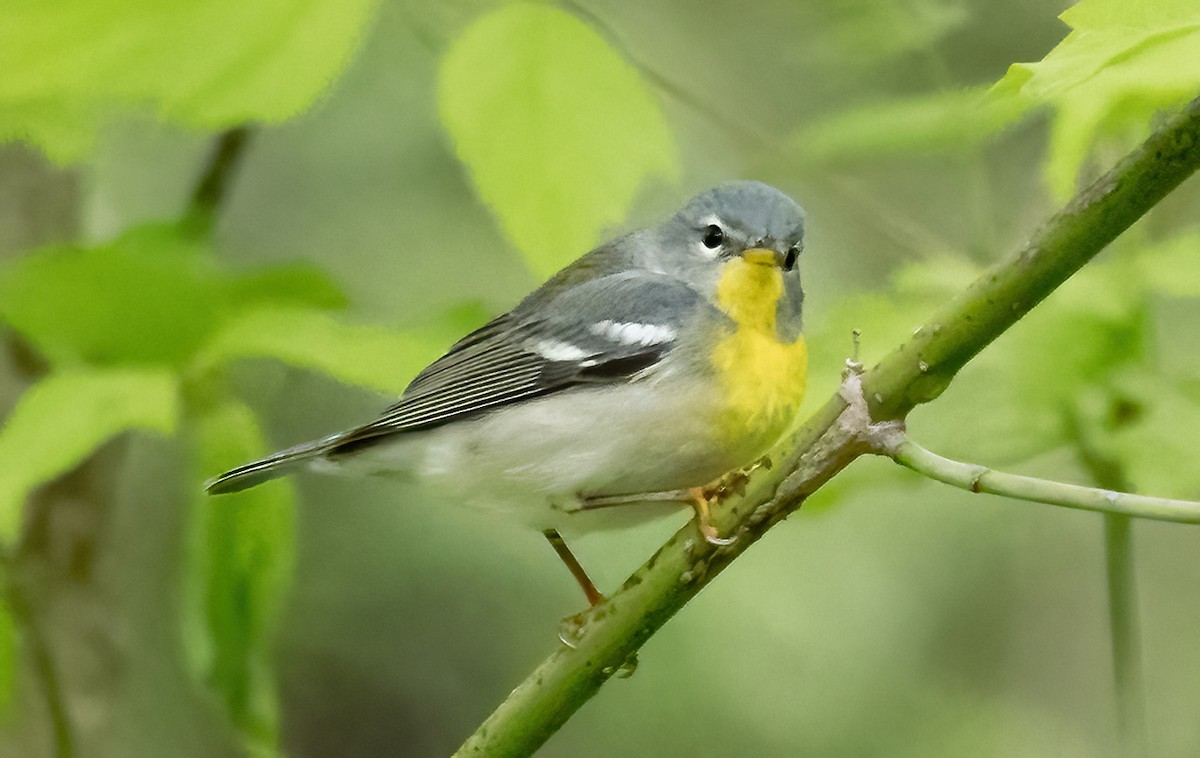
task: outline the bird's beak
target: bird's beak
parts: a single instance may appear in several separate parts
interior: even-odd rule
[[[742,256],[746,262],[757,265],[772,266],[779,268],[783,268],[784,255],[771,249],[761,248],[752,248],[745,251]]]

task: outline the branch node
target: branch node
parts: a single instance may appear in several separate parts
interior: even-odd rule
[[[978,494],[981,492],[980,481],[987,472],[987,469],[981,469],[970,479],[969,490],[973,493]]]
[[[863,436],[873,453],[893,458],[899,446],[907,439],[906,424],[903,420],[891,420],[882,422],[877,422],[870,425]]]
[[[868,405],[863,394],[861,371],[854,371],[852,361],[847,361],[847,367],[844,373],[845,378],[839,390],[839,395],[848,405],[839,418],[839,424],[842,430],[864,444],[870,452],[894,458],[895,451],[906,438],[906,426],[904,420],[892,420],[880,422],[872,422]]]

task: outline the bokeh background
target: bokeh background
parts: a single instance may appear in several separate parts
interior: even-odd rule
[[[261,497],[265,520],[196,496],[200,481],[236,459],[361,423],[391,401],[296,347],[237,351],[219,367],[173,357],[185,409],[167,433],[140,430],[115,436],[15,506],[6,577],[20,592],[0,755],[63,756],[45,693],[49,665],[78,756],[432,756],[449,754],[555,645],[558,619],[580,609],[583,598],[540,535],[437,502],[396,482],[301,476]],[[1012,756],[1195,756],[1200,749],[1200,537],[1194,527],[1138,522],[1132,528],[1135,681],[1117,692],[1103,517],[957,492],[881,460],[859,460],[733,566],[645,645],[635,677],[612,681],[542,749],[542,756]],[[814,361],[810,410],[831,394],[857,327],[867,362],[891,348],[987,264],[1014,249],[1083,181],[1135,144],[1200,69],[1191,58],[1118,90],[1080,94],[1097,112],[1093,130],[1071,137],[1081,100],[1031,107],[985,96],[1015,61],[1039,61],[1066,37],[1065,1],[857,0],[844,3],[584,2],[537,6],[577,18],[647,91],[673,153],[636,183],[619,216],[568,232],[589,241],[660,218],[697,190],[731,177],[771,181],[807,207],[812,229],[802,264]],[[546,273],[547,258],[514,235],[439,104],[448,51],[502,2],[367,2],[343,60],[317,98],[251,133],[201,239],[216,269],[233,276],[296,263],[324,281],[301,299],[342,306],[331,318],[361,340],[327,361],[365,362],[363,376],[390,375],[397,389],[458,330],[511,306]],[[946,394],[911,417],[915,438],[947,456],[1082,484],[1116,482],[1153,494],[1200,498],[1197,455],[1200,190],[1193,180],[972,364]],[[143,94],[115,94],[86,144],[49,147],[29,131],[0,150],[0,290],[12,303],[51,298],[64,325],[152,295],[155,280],[98,279],[61,301],[33,290],[12,268],[57,243],[99,249],[133,230],[183,217],[220,133],[241,123],[235,111],[200,126]],[[21,309],[0,304],[0,418],[15,419],[28,387],[80,364],[47,350]],[[602,589],[614,588],[687,518],[685,514],[630,531],[593,535],[573,546]],[[153,312],[120,306],[109,325],[136,344]],[[17,124],[38,91],[0,90],[0,114]],[[78,429],[41,424],[38,444],[58,451]],[[36,13],[19,2],[11,35],[41,33]],[[1118,728],[1122,711],[1144,710],[1145,743]],[[17,458],[10,438],[0,479],[35,464]],[[178,64],[207,53],[200,44],[177,47]],[[561,180],[586,184],[587,172],[566,164]],[[59,14],[105,6],[76,1]],[[262,57],[287,45],[263,41]]]

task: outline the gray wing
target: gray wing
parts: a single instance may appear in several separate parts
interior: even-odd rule
[[[528,301],[457,342],[449,351],[414,378],[400,399],[376,421],[345,433],[327,452],[331,456],[349,452],[393,434],[428,428],[583,384],[626,381],[652,369],[672,349],[698,308],[713,308],[696,291],[676,278],[642,271],[610,274],[571,288],[551,299],[542,292],[532,308]]]

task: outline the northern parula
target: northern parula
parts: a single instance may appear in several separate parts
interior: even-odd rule
[[[411,475],[462,502],[508,511],[544,532],[595,604],[600,597],[564,546],[559,529],[585,530],[608,525],[587,515],[605,506],[653,502],[693,505],[702,535],[711,542],[724,543],[708,519],[708,504],[723,475],[756,460],[777,440],[795,416],[806,385],[807,351],[802,332],[803,295],[798,264],[805,228],[805,213],[790,197],[763,183],[737,180],[702,192],[664,222],[608,241],[567,266],[513,308],[460,340],[414,379],[397,402],[371,423],[282,451],[224,473],[206,484],[209,494],[233,493],[304,466]]]

